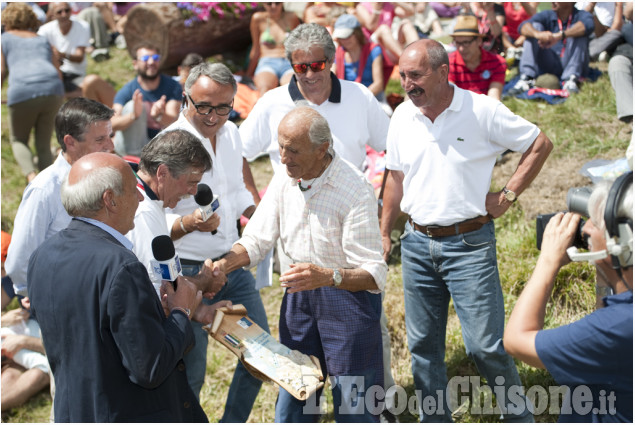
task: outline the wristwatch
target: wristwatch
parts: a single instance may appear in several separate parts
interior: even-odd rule
[[[333,269],[333,286],[335,287],[339,287],[342,282],[342,276],[338,269]]]
[[[515,192],[504,187],[502,190],[505,198],[508,201],[512,203],[516,201],[517,199],[517,197]]]

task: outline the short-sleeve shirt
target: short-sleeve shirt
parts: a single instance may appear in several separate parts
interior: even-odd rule
[[[455,87],[451,104],[432,122],[410,101],[402,103],[395,111],[391,119],[387,142],[386,169],[403,171],[404,175],[401,210],[411,216],[413,221],[421,225],[439,225],[444,226],[487,214],[485,200],[490,187],[492,173],[497,156],[507,150],[526,152],[541,132],[535,125],[513,113],[502,103],[488,96],[478,94]]]
[[[71,17],[72,23],[70,31],[66,34],[62,34],[58,21],[54,20],[41,26],[38,31],[38,35],[44,36],[54,48],[55,47],[60,53],[71,54],[79,47],[86,47],[90,46],[90,30],[87,23]],[[81,76],[86,76],[87,61],[85,56],[81,63],[72,62],[68,59],[64,59],[59,69],[64,73],[72,73]]]
[[[633,292],[627,291],[619,294],[606,297],[604,301],[606,306],[573,323],[553,329],[539,331],[536,336],[535,345],[538,356],[558,384],[568,386],[571,397],[571,404],[564,402],[559,420],[563,422],[633,422]],[[592,398],[593,402],[584,402],[583,398]],[[613,414],[609,411],[612,406],[617,410]]]
[[[327,121],[332,133],[334,150],[343,158],[361,170],[366,156],[366,144],[379,152],[385,150],[389,119],[370,90],[358,83],[338,79],[331,73],[332,88],[329,98],[319,105],[308,102],[302,95],[298,87],[294,76],[289,84],[272,89],[260,98],[247,118],[239,128],[243,146],[243,156],[249,160],[264,152],[268,153],[274,170],[281,169],[278,141],[278,127],[284,116],[300,102],[306,101],[308,105],[320,113]]]
[[[448,79],[460,88],[482,94],[487,94],[492,82],[497,82],[505,85],[505,77],[507,66],[505,60],[499,55],[485,50],[481,47],[481,61],[478,67],[473,71],[468,68],[459,52],[455,51],[449,54],[449,61],[450,65]]]
[[[123,106],[128,102],[132,100],[133,95],[136,89],[139,89],[143,97],[148,119],[147,127],[148,141],[156,136],[161,130],[160,124],[150,117],[150,109],[153,103],[157,101],[165,94],[167,103],[172,100],[182,101],[182,87],[178,82],[165,75],[161,74],[159,86],[155,90],[147,91],[142,88],[136,78],[125,84],[117,93],[114,99],[114,103]]]

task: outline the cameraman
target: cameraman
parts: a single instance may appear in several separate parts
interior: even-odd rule
[[[604,298],[604,307],[571,324],[553,329],[543,330],[546,307],[559,269],[570,261],[566,251],[572,242],[581,217],[576,213],[559,213],[550,220],[544,233],[541,251],[535,270],[512,311],[503,339],[505,350],[511,355],[535,367],[547,369],[558,383],[569,387],[567,397],[573,409],[562,409],[559,421],[564,422],[633,421],[633,313],[632,224],[633,212],[632,193],[632,172],[622,180],[624,184],[609,209],[605,221],[605,210],[612,186],[610,182],[601,182],[592,192],[588,204],[590,218],[583,227],[583,233],[589,237],[589,249],[593,254],[598,278],[606,281],[615,294]],[[611,233],[617,222],[623,223],[620,234],[611,239],[607,230],[607,220],[611,220]],[[616,250],[607,249],[607,241],[621,244],[622,252],[618,257],[608,253]],[[577,385],[587,385],[593,396],[593,409],[589,401],[589,392],[575,391]],[[582,258],[591,254],[577,254]]]

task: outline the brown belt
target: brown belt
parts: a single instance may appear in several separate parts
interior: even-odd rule
[[[441,237],[452,236],[479,230],[484,224],[488,223],[492,218],[488,215],[484,216],[481,216],[451,225],[447,226],[437,226],[433,225],[425,226],[419,225],[409,218],[409,221],[415,230],[425,234],[430,237]]]

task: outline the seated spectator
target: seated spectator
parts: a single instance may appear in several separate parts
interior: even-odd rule
[[[404,46],[419,39],[419,35],[410,20],[403,20],[401,25],[397,30],[396,38],[393,34],[392,29],[392,23],[396,13],[396,9],[394,4],[390,2],[362,2],[357,4],[353,12],[355,16],[361,24],[365,36],[382,47],[383,53],[390,63],[396,64],[403,51]],[[400,13],[404,16],[408,16],[414,14],[414,6],[404,3],[398,3]]]
[[[552,2],[552,9],[540,12],[521,24],[518,31],[527,38],[523,46],[523,51],[519,66],[520,76],[519,80],[509,92],[510,96],[527,91],[533,87],[538,76],[547,73],[558,75],[563,83],[563,88],[570,93],[578,93],[579,79],[588,75],[589,55],[588,47],[590,34],[594,31],[593,17],[590,13],[576,9],[573,3],[561,2]]]
[[[336,2],[316,2],[307,6],[304,11],[303,22],[306,23],[316,23],[324,27],[332,34],[334,23],[338,17],[346,12],[348,3]]]
[[[161,53],[158,48],[148,44],[143,44],[136,47],[133,62],[134,68],[137,72],[137,76],[122,87],[115,96],[113,107],[115,114],[112,119],[112,128],[115,133],[115,150],[118,154],[139,156],[143,147],[163,129],[170,125],[177,119],[181,104],[183,91],[180,84],[167,75],[160,73]]]
[[[607,60],[609,54],[613,52],[617,46],[623,42],[621,30],[623,25],[623,2],[595,2],[584,1],[576,3],[576,8],[587,11],[593,15],[595,26],[594,32],[591,36],[589,44],[589,53],[591,62],[600,59],[601,54],[603,62]]]
[[[490,96],[500,101],[505,80],[506,62],[500,55],[487,51],[483,47],[483,39],[484,35],[479,33],[477,17],[471,16],[458,16],[452,36],[457,50],[449,54],[449,81],[464,89]]]
[[[188,53],[177,68],[177,75],[173,78],[180,83],[181,87],[184,87],[187,78],[191,69],[195,66],[206,61],[204,59],[200,54],[196,53]]]
[[[2,387],[1,396],[1,410],[4,412],[23,404],[49,385],[49,367],[40,334],[40,329],[38,323],[30,317],[28,300],[24,298],[23,303],[24,309],[14,309],[2,315],[2,328],[0,328],[2,361],[1,383]]]
[[[333,39],[338,42],[333,70],[339,79],[358,82],[369,88],[378,100],[385,100],[384,89],[386,80],[383,71],[383,59],[381,47],[376,43],[368,42],[362,31],[360,23],[353,15],[343,14],[337,20],[334,26]]]
[[[525,37],[518,33],[518,27],[520,23],[528,19],[536,13],[539,2],[503,2],[503,6],[505,14],[505,24],[502,29],[503,33],[502,40],[506,58],[513,58],[520,59],[520,56]]]
[[[73,5],[74,9],[80,9],[77,13],[77,18],[83,21],[89,25],[91,37],[90,41],[92,45],[86,50],[96,62],[104,61],[110,58],[109,49],[112,39],[108,32],[109,25],[106,22],[105,12],[110,18],[112,14],[112,9],[108,7],[106,3],[102,2],[89,3],[75,2]]]
[[[611,84],[615,92],[617,115],[620,120],[629,123],[633,121],[633,49],[631,44],[625,43],[617,47],[613,56],[609,61],[608,68],[608,72]]]
[[[462,6],[461,2],[430,2],[430,5],[436,13],[438,17],[443,18],[453,18],[457,16],[462,11]]]
[[[56,57],[61,63],[60,68],[62,72],[66,97],[83,97],[95,100],[107,106],[112,107],[115,90],[110,84],[95,74],[86,75],[87,60],[85,56],[86,48],[90,46],[90,31],[87,24],[82,21],[71,18],[71,6],[65,2],[49,4],[48,13],[53,20],[40,27],[38,34],[44,36],[52,46]]]
[[[414,13],[410,15],[401,15],[396,10],[396,16],[394,17],[392,26],[393,36],[399,35],[399,30],[402,25],[402,21],[406,19],[410,20],[416,31],[419,38],[428,36],[434,38],[446,35],[440,22],[439,18],[434,9],[430,5],[430,3],[422,2],[411,3],[414,8]],[[400,40],[402,44],[406,44],[406,40]]]
[[[50,165],[53,161],[51,150],[51,137],[53,132],[55,113],[62,103],[64,92],[58,66],[49,41],[35,33],[40,24],[32,10],[27,4],[17,2],[9,4],[2,14],[2,23],[5,31],[2,35],[2,63],[1,80],[3,85],[8,75],[9,85],[7,92],[7,100],[9,115],[9,131],[13,155],[28,183],[36,177],[36,166],[33,154],[29,146],[30,133],[34,130],[35,145],[38,157],[37,168],[41,171]]]
[[[571,391],[575,389],[573,393],[573,409],[561,412],[559,422],[633,422],[633,261],[632,228],[633,216],[632,171],[619,177],[615,183],[604,181],[595,187],[588,201],[589,220],[584,224],[583,233],[588,236],[590,253],[568,253],[578,229],[580,217],[575,213],[557,214],[551,219],[544,232],[541,252],[535,269],[512,311],[503,338],[504,348],[508,353],[529,365],[547,370],[559,385],[565,385],[568,389],[565,399],[571,400]],[[586,261],[591,259],[597,270],[598,284],[608,284],[612,294],[603,298],[603,307],[570,324],[553,329],[544,329],[546,306],[554,288],[555,280],[560,268],[571,261]],[[585,403],[576,398],[576,394],[585,394]]]
[[[505,23],[505,12],[502,5],[492,2],[470,2],[466,12],[477,17],[479,28],[479,32],[484,35],[483,42],[483,49],[494,52],[499,54],[503,52],[502,29]]]
[[[252,41],[252,47],[249,57],[249,65],[247,71],[247,76],[252,78],[261,96],[269,90],[288,83],[293,75],[293,71],[289,62],[286,57],[283,44],[290,31],[301,23],[296,13],[285,11],[283,2],[263,2],[265,10],[253,14],[251,19],[250,30]]]

